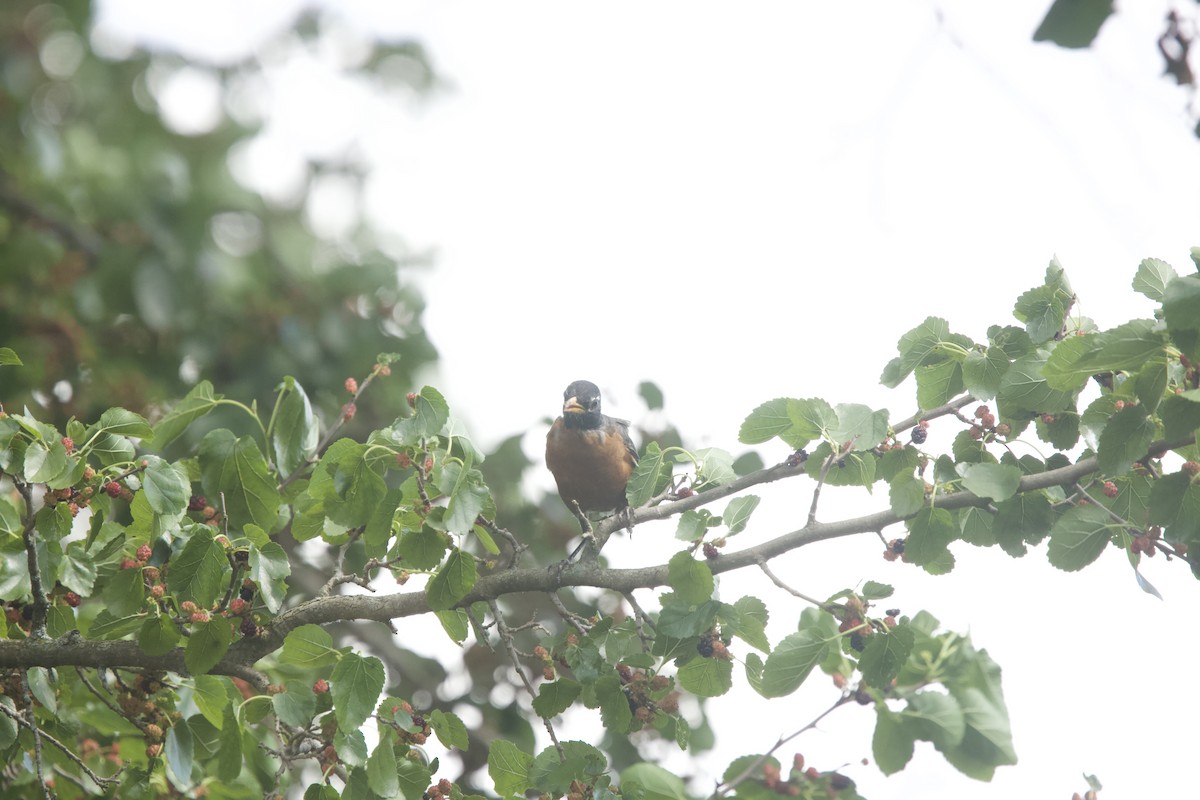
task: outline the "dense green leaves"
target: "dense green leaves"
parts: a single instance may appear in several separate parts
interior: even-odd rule
[[[330,679],[334,709],[340,729],[344,731],[357,730],[373,711],[384,684],[384,664],[376,657],[363,657],[355,653],[349,653],[342,656],[333,670]]]

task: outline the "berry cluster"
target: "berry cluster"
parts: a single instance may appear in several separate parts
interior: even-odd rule
[[[1161,536],[1161,528],[1155,526],[1148,529],[1138,536],[1134,537],[1130,545],[1130,552],[1134,554],[1142,553],[1149,557],[1153,557],[1157,551],[1157,544]],[[1178,544],[1175,552],[1179,552]]]
[[[762,765],[762,777],[759,781],[761,785],[778,795],[786,797],[836,797],[840,791],[851,788],[855,785],[852,779],[835,771],[822,773],[810,766],[806,768],[804,756],[796,752],[788,778],[784,780],[781,769],[777,761],[771,759]]]
[[[118,680],[116,703],[126,718],[142,731],[146,745],[146,757],[153,759],[161,754],[165,737],[164,731],[171,726],[172,721],[177,715],[168,714],[155,696],[166,687],[163,680],[164,674],[160,672],[147,672],[137,676],[131,685]]]
[[[968,431],[971,438],[977,440],[991,440],[995,435],[1008,436],[1011,432],[1011,426],[1007,423],[997,424],[995,416],[987,405],[980,404],[974,412],[974,418],[979,421],[972,425]]]
[[[839,633],[849,633],[849,642],[851,649],[857,652],[861,652],[865,649],[867,637],[873,633],[873,629],[870,624],[866,622],[866,613],[870,603],[852,595],[846,602],[835,614],[840,620]]]
[[[578,780],[573,780],[570,785],[568,793],[566,795],[567,800],[590,800],[594,797],[593,786],[585,784]]]
[[[883,555],[885,560],[892,562],[902,558],[905,546],[905,538],[897,538],[889,541]]]
[[[709,658],[717,658],[723,660],[732,660],[733,656],[727,649],[733,638],[728,635],[722,635],[719,629],[715,627],[701,634],[697,646],[697,650],[702,657]]]
[[[678,692],[673,691],[673,681],[665,675],[652,675],[643,670],[633,669],[623,663],[619,663],[616,668],[624,692],[634,719],[632,730],[638,730],[644,726],[652,726],[659,712],[673,716],[678,710]]]
[[[457,788],[450,780],[443,778],[436,783],[430,786],[423,795],[423,800],[449,800],[453,797]]]

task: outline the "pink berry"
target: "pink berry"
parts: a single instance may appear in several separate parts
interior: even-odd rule
[[[358,394],[358,385],[356,379],[353,377],[349,377],[345,379],[345,384],[346,391],[352,395]]]

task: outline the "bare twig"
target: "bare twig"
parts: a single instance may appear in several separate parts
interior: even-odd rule
[[[752,761],[737,776],[723,783],[718,783],[708,800],[715,800],[723,796],[754,775],[774,752],[786,743],[803,733],[816,727],[822,720],[836,709],[846,704],[853,698],[853,694],[844,694],[834,704],[798,730],[784,737],[779,738],[769,750]]]
[[[564,620],[581,634],[586,635],[591,627],[583,617],[570,611],[554,591],[547,594],[556,609]]]
[[[498,604],[495,600],[489,600],[488,603],[497,627],[497,631],[505,648],[508,653],[514,669],[521,680],[525,689],[531,698],[536,698],[537,694],[520,663],[519,656],[514,643],[512,631],[508,628]],[[554,746],[561,760],[565,760],[565,753],[558,739],[555,731],[549,719],[542,718],[543,723]]]
[[[47,637],[46,624],[49,606],[42,580],[38,561],[36,543],[36,515],[33,510],[31,485],[22,481],[14,481],[24,503],[26,516],[23,528],[23,537],[30,579],[33,607],[30,637],[34,639],[43,639]]]
[[[830,604],[808,596],[789,586],[779,579],[769,567],[765,559],[757,563],[758,566],[776,586],[782,589],[790,594],[823,610],[830,611],[837,608],[836,604]]]
[[[106,786],[121,783],[118,777],[124,766],[112,777],[100,776],[88,767],[69,747],[47,732],[40,730],[36,724],[31,724],[23,716],[0,703],[0,711],[10,718],[19,725],[29,729],[35,738],[35,748],[38,752],[39,772],[41,778],[40,757],[40,745],[39,740],[44,740],[62,752],[73,762],[93,781],[102,788]],[[61,773],[66,777],[76,780],[72,775]],[[32,714],[32,705],[28,709]]]

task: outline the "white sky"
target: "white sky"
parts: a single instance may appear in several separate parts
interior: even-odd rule
[[[918,2],[573,4],[355,1],[336,3],[344,47],[275,62],[255,96],[273,120],[263,141],[238,162],[243,170],[275,183],[307,153],[357,152],[373,166],[363,207],[375,221],[436,254],[436,267],[421,279],[429,304],[425,321],[442,356],[434,380],[485,445],[527,428],[530,456],[540,458],[542,418],[557,413],[562,386],[582,376],[601,384],[609,413],[639,419],[638,381],[651,378],[665,390],[668,415],[693,442],[739,450],[735,432],[746,413],[765,399],[785,395],[885,406],[899,419],[915,409],[911,385],[890,393],[876,382],[900,335],[931,314],[979,341],[991,323],[1008,324],[1015,296],[1040,282],[1047,262],[1057,253],[1082,301],[1081,310],[1105,328],[1153,309],[1128,286],[1141,257],[1160,256],[1186,272],[1200,214],[1200,141],[1192,135],[1186,93],[1164,79],[1155,46],[1169,2],[1126,3],[1090,50],[1074,53],[1029,41],[1050,0]],[[1190,786],[1200,702],[1186,684],[1200,651],[1189,633],[1199,591],[1185,569],[1156,560],[1143,570],[1167,602],[1142,594],[1117,551],[1079,575],[1058,574],[1039,551],[1022,560],[955,544],[959,569],[939,579],[880,559],[880,543],[865,539],[806,548],[776,566],[796,588],[818,597],[869,578],[893,583],[906,613],[925,607],[952,629],[966,630],[1001,663],[1020,763],[984,785],[962,777],[925,745],[901,775],[884,780],[873,766],[846,769],[870,799],[1065,797],[1085,789],[1082,772],[1098,773],[1109,797],[1178,796]],[[109,37],[158,43],[219,60],[240,56],[299,3],[104,1],[100,25]],[[381,99],[338,75],[363,33],[422,41],[447,87],[430,100]],[[832,689],[816,677],[797,696],[769,703],[748,696],[712,702],[724,736],[713,770],[740,753],[762,751],[832,702]],[[785,762],[799,749],[821,770],[869,756],[870,712],[849,708],[779,752]],[[745,543],[799,527],[810,486],[798,484],[768,491]],[[790,630],[794,605],[753,575],[723,583],[725,598],[753,590],[775,608],[774,642]],[[611,558],[629,562],[671,538],[670,528],[638,530],[638,546],[614,540]],[[337,185],[325,187],[313,224],[337,227],[337,208],[357,200]],[[822,518],[861,513],[862,497],[834,492]],[[202,109],[203,90],[180,101]],[[782,447],[767,445],[767,460],[783,458]]]

